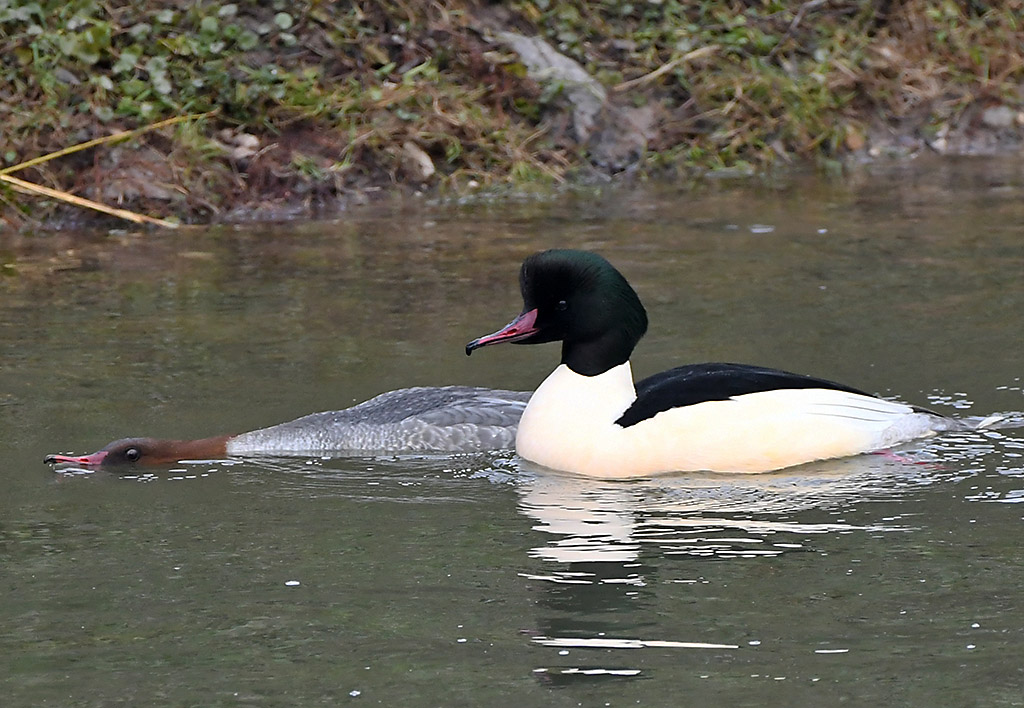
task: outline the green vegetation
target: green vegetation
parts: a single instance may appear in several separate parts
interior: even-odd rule
[[[396,183],[461,191],[471,186],[560,181],[577,168],[593,169],[590,147],[572,133],[563,84],[531,77],[520,56],[493,38],[502,29],[543,37],[559,52],[575,60],[609,92],[608,104],[645,113],[644,145],[634,161],[640,170],[764,169],[776,161],[811,160],[824,165],[880,145],[883,133],[945,138],[976,118],[972,112],[996,104],[1020,113],[1024,91],[1024,0],[958,2],[953,0],[816,0],[594,1],[518,0],[500,5],[463,1],[358,0],[351,2],[126,2],[122,0],[0,0],[0,168],[71,145],[178,115],[216,112],[213,116],[165,129],[124,145],[77,154],[19,172],[21,178],[90,197],[190,219],[212,218],[246,204],[314,204]],[[37,203],[0,188],[0,209],[7,222],[50,214]]]

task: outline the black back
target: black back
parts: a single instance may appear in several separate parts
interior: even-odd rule
[[[757,366],[727,363],[704,363],[677,367],[648,377],[636,383],[637,398],[616,422],[621,427],[630,427],[663,411],[710,401],[727,400],[735,396],[778,389],[801,389],[812,388],[837,390],[868,396],[872,395],[854,388],[818,378]]]

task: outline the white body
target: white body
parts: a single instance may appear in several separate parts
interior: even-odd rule
[[[721,401],[710,401],[664,411],[632,426],[623,427],[614,423],[636,398],[629,362],[588,378],[561,364],[535,391],[523,415],[516,438],[517,453],[525,459],[550,468],[594,477],[627,478],[677,471],[706,471],[744,473],[766,472],[821,459],[841,457],[881,449],[958,426],[956,421],[917,411],[909,405],[831,389],[786,389],[752,393]]]

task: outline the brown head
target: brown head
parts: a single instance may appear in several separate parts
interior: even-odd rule
[[[57,454],[46,455],[43,463],[52,464],[73,464],[93,467],[148,466],[170,465],[186,459],[202,459],[221,458],[226,456],[226,442],[233,436],[220,436],[196,440],[172,440],[149,438],[127,438],[114,441],[98,451],[85,456],[73,456]]]

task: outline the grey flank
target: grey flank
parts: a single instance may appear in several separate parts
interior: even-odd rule
[[[289,422],[241,434],[229,441],[227,451],[231,455],[274,454],[319,454],[349,452],[464,452],[513,448],[519,420],[531,395],[527,392],[460,386],[414,387],[387,392],[348,409],[311,414]]]

